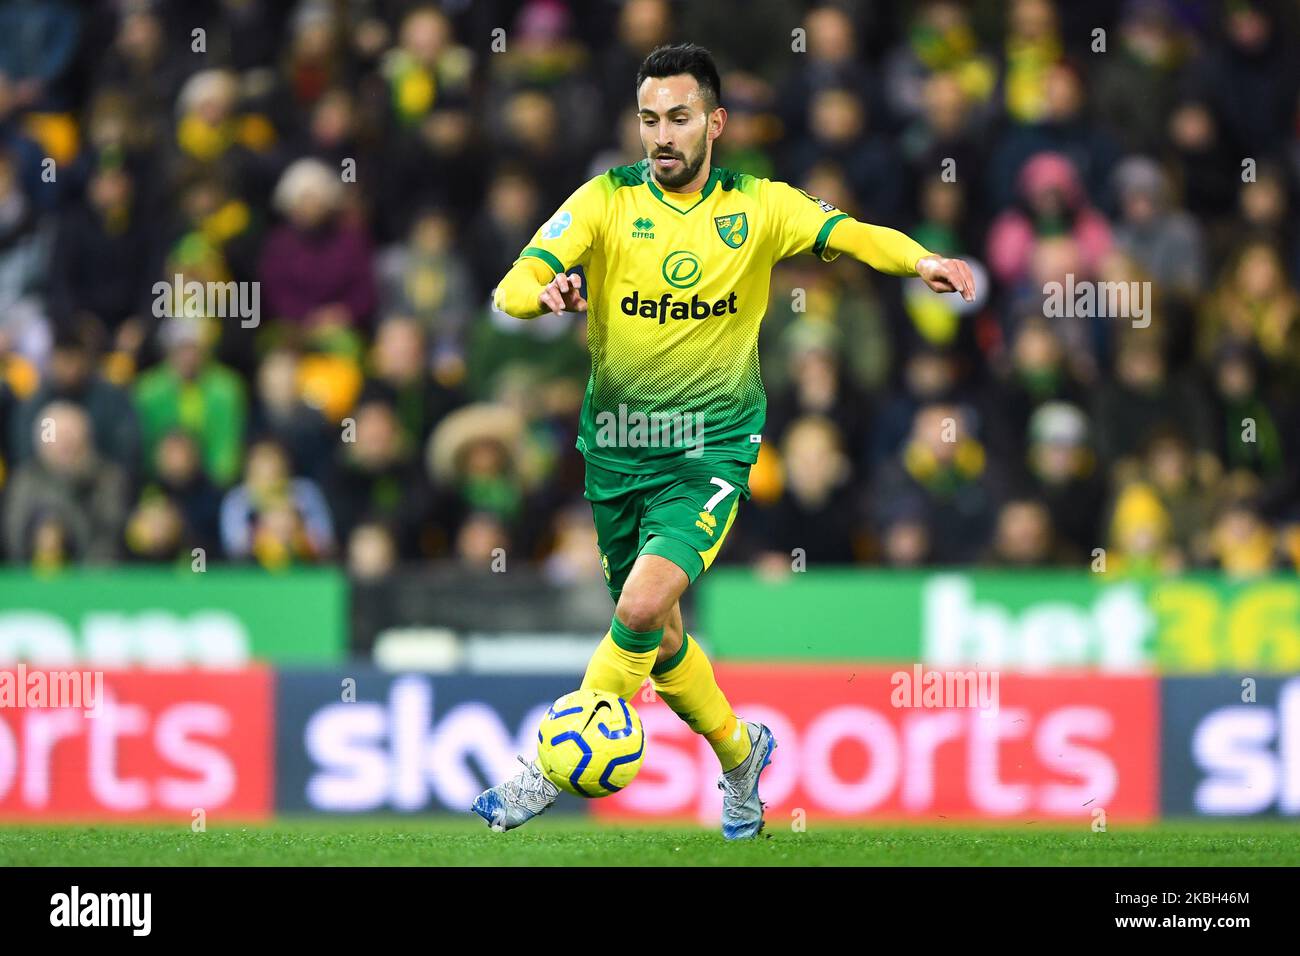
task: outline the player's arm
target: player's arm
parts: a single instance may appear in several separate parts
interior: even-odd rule
[[[936,292],[960,292],[966,301],[973,301],[975,289],[973,273],[964,261],[940,256],[930,252],[902,232],[886,227],[864,223],[848,217],[834,225],[827,241],[827,247],[837,253],[845,253],[881,272],[896,276],[919,276]]]
[[[609,191],[604,177],[597,177],[580,186],[537,232],[494,291],[493,300],[495,307],[517,318],[526,319],[534,318],[546,312],[583,311],[587,307],[579,277],[566,274],[568,270],[587,261],[599,235]]]
[[[907,235],[894,229],[862,222],[847,216],[833,225],[826,246],[835,253],[845,253],[883,273],[895,276],[915,276],[917,263],[923,258],[934,255]]]
[[[785,183],[767,182],[763,203],[772,207],[779,223],[777,259],[809,251],[828,262],[845,253],[881,272],[897,276],[919,276],[934,290],[940,292],[959,291],[968,302],[974,298],[974,280],[969,268],[964,262],[935,255],[903,233],[891,228],[859,222],[831,205]]]
[[[558,273],[540,259],[524,256],[516,262],[494,290],[493,302],[496,308],[516,318],[531,319],[549,311],[557,314],[563,311],[586,311],[586,300],[581,296],[579,277],[562,272]]]

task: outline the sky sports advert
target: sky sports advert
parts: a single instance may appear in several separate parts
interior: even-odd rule
[[[745,706],[782,731],[785,765],[773,774],[765,796],[772,814],[830,819],[1121,820],[1140,822],[1167,816],[1300,816],[1300,678],[1292,678],[1006,675],[980,693],[978,670],[957,675],[956,689],[971,688],[968,700],[952,697],[952,672],[867,666],[849,669],[806,663],[777,668],[758,664],[719,664]],[[88,820],[193,818],[268,819],[278,814],[461,813],[489,778],[504,772],[535,744],[538,720],[576,675],[457,676],[384,672],[372,669],[248,669],[195,672],[106,671],[97,715],[69,706],[0,708],[0,819]],[[611,820],[709,819],[720,802],[710,750],[681,723],[648,684],[634,697],[654,759],[638,787],[600,801],[561,800],[556,812],[591,812]],[[58,688],[57,673],[0,668],[0,694],[36,686],[34,672]]]

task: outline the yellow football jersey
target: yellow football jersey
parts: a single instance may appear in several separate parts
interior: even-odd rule
[[[759,326],[767,308],[771,270],[779,260],[809,251],[830,262],[837,254],[826,246],[832,230],[847,215],[789,185],[715,167],[700,193],[665,193],[654,180],[647,159],[636,164],[614,168],[580,186],[538,232],[519,257],[537,257],[558,273],[583,266],[592,370],[583,402],[577,446],[587,459],[611,470],[645,474],[669,469],[682,460],[756,460],[767,410],[758,353]]]

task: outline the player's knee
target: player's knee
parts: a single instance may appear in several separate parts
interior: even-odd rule
[[[619,598],[615,612],[619,620],[632,631],[647,632],[665,627],[672,605],[654,595],[643,592],[635,592],[625,589]]]

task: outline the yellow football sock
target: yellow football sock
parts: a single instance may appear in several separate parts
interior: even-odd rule
[[[654,665],[663,634],[662,628],[647,632],[633,631],[615,617],[611,623],[611,627],[591,657],[580,689],[593,689],[611,692],[627,700],[641,687]]]
[[[752,744],[744,724],[739,721],[716,681],[711,664],[696,642],[684,634],[682,648],[672,657],[652,669],[651,676],[656,690],[673,711],[695,731],[705,737],[717,756],[724,772],[737,767],[749,756]]]

